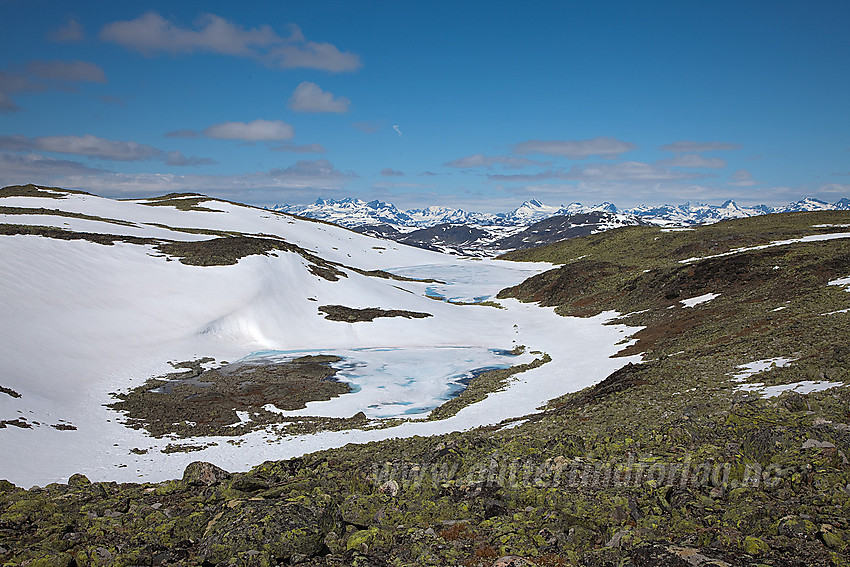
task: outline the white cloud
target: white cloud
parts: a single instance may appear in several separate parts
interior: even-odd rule
[[[748,187],[759,184],[760,182],[753,179],[751,174],[749,171],[741,169],[731,174],[729,178],[730,180],[727,185],[742,187]]]
[[[210,138],[239,140],[255,142],[260,141],[285,141],[294,137],[294,127],[282,121],[257,119],[251,122],[227,122],[211,126],[202,131],[203,135]]]
[[[740,144],[713,141],[711,142],[699,142],[687,141],[677,141],[660,147],[660,150],[680,153],[687,152],[700,152],[726,150],[736,150],[741,148]]]
[[[728,165],[725,160],[718,158],[708,158],[704,157],[699,154],[694,153],[690,154],[678,155],[674,158],[662,160],[655,163],[659,165],[671,167],[701,168],[720,169],[724,168]]]
[[[331,93],[323,90],[315,83],[304,81],[297,86],[290,99],[288,105],[290,109],[299,112],[328,113],[344,113],[349,110],[350,100],[344,97],[336,97]]]
[[[309,41],[304,41],[302,36],[302,41],[298,44],[284,45],[270,52],[269,57],[273,64],[283,69],[296,68],[303,68],[318,69],[333,72],[352,72],[362,68],[362,63],[359,56],[348,52],[343,52],[330,43],[320,43]]]
[[[257,48],[269,46],[281,40],[269,25],[265,25],[258,28],[244,29],[215,14],[204,14],[196,22],[196,29],[182,28],[154,12],[149,12],[133,20],[113,22],[104,26],[100,33],[100,39],[116,43],[126,48],[149,55],[159,52],[178,53],[209,52],[240,56],[251,56]]]
[[[202,52],[220,54],[254,59],[279,68],[308,68],[336,72],[354,71],[363,66],[358,55],[341,51],[332,44],[307,41],[300,29],[292,24],[290,37],[281,37],[268,25],[246,29],[215,14],[202,14],[192,28],[182,27],[154,12],[149,12],[133,20],[118,21],[105,25],[100,32],[101,40],[116,43],[128,49],[150,56],[160,53],[187,54]]]
[[[572,159],[582,159],[593,156],[599,156],[609,159],[615,158],[638,147],[634,144],[608,137],[597,137],[592,139],[584,140],[565,141],[553,140],[548,141],[540,140],[531,140],[514,145],[514,153],[521,154],[539,153],[541,154],[566,157]]]
[[[58,42],[75,42],[82,41],[86,37],[82,26],[77,18],[73,16],[69,16],[65,24],[49,33],[48,37],[51,41]]]
[[[468,168],[485,167],[489,169],[498,164],[506,168],[520,168],[531,165],[547,165],[547,163],[528,159],[508,156],[485,156],[482,154],[474,154],[443,164],[448,167],[461,168]]]

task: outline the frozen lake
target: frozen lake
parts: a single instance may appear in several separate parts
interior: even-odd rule
[[[283,362],[303,355],[320,354],[339,356],[344,360],[329,365],[339,370],[335,378],[351,385],[353,392],[325,401],[310,402],[305,409],[285,411],[267,408],[289,416],[349,417],[361,411],[369,418],[420,417],[462,391],[471,378],[487,370],[507,367],[532,360],[528,355],[513,356],[505,350],[457,346],[409,348],[359,348],[343,350],[267,351],[255,353],[239,362]]]

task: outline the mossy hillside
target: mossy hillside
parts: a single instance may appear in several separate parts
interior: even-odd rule
[[[220,213],[223,211],[201,206],[201,203],[217,200],[200,194],[190,193],[171,193],[166,195],[144,199],[139,203],[149,206],[169,206],[184,211],[209,212]]]
[[[575,239],[571,239],[527,250],[518,250],[504,254],[499,258],[521,261],[542,261],[558,264],[565,264],[584,257],[600,262],[610,261],[618,265],[640,267],[644,269],[671,264],[688,258],[726,253],[733,249],[763,245],[773,242],[815,234],[824,234],[847,231],[846,226],[850,221],[850,211],[822,211],[774,214],[731,220],[695,227],[691,230],[672,230],[653,227],[631,226]]]
[[[175,366],[186,370],[150,380],[128,392],[115,394],[117,401],[108,406],[112,409],[122,412],[129,428],[144,429],[155,437],[172,436],[180,437],[225,436],[238,436],[267,425],[301,420],[284,419],[277,413],[264,409],[269,403],[281,410],[303,409],[309,401],[326,400],[350,392],[350,385],[334,380],[335,370],[328,365],[341,359],[335,356],[301,356],[282,363],[235,363],[204,370],[200,364],[211,359],[180,363]],[[242,412],[246,419],[240,419],[238,412]]]
[[[379,564],[492,565],[499,556],[517,555],[539,565],[681,564],[672,560],[696,554],[729,564],[841,565],[850,539],[848,473],[832,451],[799,449],[803,439],[843,430],[831,418],[846,417],[847,391],[809,394],[805,411],[790,399],[752,400],[733,434],[711,431],[711,436],[671,445],[653,437],[598,434],[588,424],[586,436],[573,428],[588,412],[553,409],[512,429],[487,428],[462,434],[388,441],[334,450],[287,461],[264,463],[247,473],[229,474],[206,465],[192,465],[182,480],[153,484],[88,483],[79,476],[68,483],[25,491],[5,484],[0,493],[0,542],[7,564],[19,565],[31,559],[75,561],[76,565],[200,564]],[[786,424],[796,432],[787,434],[769,482],[743,483],[745,466],[753,464],[750,443],[731,448],[734,439],[757,439],[765,423]],[[695,469],[709,455],[730,466],[729,476],[696,473],[693,482],[659,482],[653,468],[677,463]],[[623,410],[606,406],[614,395],[597,399],[593,407],[623,419]],[[615,469],[608,481],[599,466]],[[708,423],[706,416],[691,412],[695,419]],[[691,443],[702,453],[687,454]]]
[[[84,191],[67,189],[55,187],[40,186],[32,184],[26,185],[16,185],[4,187],[0,190],[0,198],[7,197],[42,197],[58,199],[65,199],[69,194],[92,195]]]

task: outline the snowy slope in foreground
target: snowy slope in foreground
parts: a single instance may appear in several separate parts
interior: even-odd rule
[[[454,297],[487,297],[550,266],[462,259],[363,236],[338,227],[209,199],[198,204],[212,211],[180,210],[172,206],[148,206],[145,201],[115,201],[82,194],[67,194],[61,198],[22,196],[0,198],[0,221],[7,225],[51,226],[71,231],[185,241],[214,238],[197,232],[214,230],[279,237],[341,267],[346,276],[333,282],[313,274],[303,254],[282,251],[244,257],[231,266],[189,266],[158,252],[153,244],[118,242],[111,245],[6,232],[0,235],[0,326],[0,385],[21,397],[0,390],[0,421],[25,421],[31,428],[10,426],[0,429],[0,477],[25,486],[64,480],[77,471],[95,480],[157,480],[178,477],[187,463],[204,459],[231,470],[242,470],[266,460],[287,458],[319,449],[398,436],[425,435],[469,428],[532,412],[548,399],[595,383],[634,358],[609,358],[624,345],[614,346],[632,329],[602,324],[606,318],[582,319],[560,318],[551,310],[510,300],[501,302],[507,309],[452,304],[427,298],[426,293]],[[519,344],[551,354],[552,362],[518,376],[508,388],[442,422],[409,422],[389,429],[340,431],[281,438],[272,427],[243,435],[234,446],[232,437],[197,439],[208,448],[190,453],[161,453],[175,439],[156,439],[121,424],[123,416],[103,406],[113,401],[110,392],[125,391],[173,369],[166,363],[205,357],[233,361],[260,351],[334,351],[399,349],[436,354],[417,358],[421,381],[446,381],[441,369],[456,363],[441,358],[445,352],[487,352],[491,349],[509,349]],[[386,318],[352,324],[326,320],[316,309],[325,304],[419,311],[434,315],[424,319]],[[408,276],[440,278],[445,284],[391,280],[363,275],[351,268],[398,270]],[[322,415],[353,411],[354,394],[345,394],[314,409]],[[25,215],[21,209],[60,209],[65,216],[36,211]],[[375,403],[365,387],[362,404]],[[470,355],[471,368],[487,362]]]

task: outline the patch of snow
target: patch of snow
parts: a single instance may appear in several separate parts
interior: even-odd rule
[[[753,391],[758,393],[764,398],[776,397],[787,391],[792,391],[803,394],[824,390],[845,385],[844,383],[839,382],[819,381],[801,381],[795,383],[771,386],[766,386],[762,383],[747,384],[743,384],[736,389],[742,391]]]
[[[711,301],[716,298],[720,296],[720,294],[712,293],[708,293],[703,295],[688,299],[682,300],[681,301],[686,308],[691,308],[699,304]]]
[[[750,247],[738,248],[725,253],[718,254],[700,257],[694,257],[678,261],[683,264],[702,260],[729,256],[745,252],[765,249],[773,247],[798,243],[822,241],[826,241],[845,238],[850,238],[850,233],[832,233],[830,234],[809,235],[804,237],[773,242],[768,244]]]
[[[844,287],[846,291],[850,292],[850,276],[846,277],[828,281],[828,285],[834,285]]]
[[[237,427],[243,424],[250,423],[252,421],[250,415],[248,411],[235,410],[236,415],[239,419],[239,421],[235,423],[227,425],[226,427]]]
[[[514,421],[507,424],[499,428],[499,430],[504,430],[511,429],[528,422],[530,420],[526,419],[522,419],[520,420]]]
[[[775,368],[781,368],[786,366],[797,359],[792,358],[776,357],[775,358],[765,359],[755,361],[738,366],[738,369],[743,371],[736,374],[731,378],[733,381],[742,382],[753,375]]]
[[[846,309],[838,310],[830,312],[819,314],[823,316],[845,313],[846,313],[850,312],[850,307]]]

